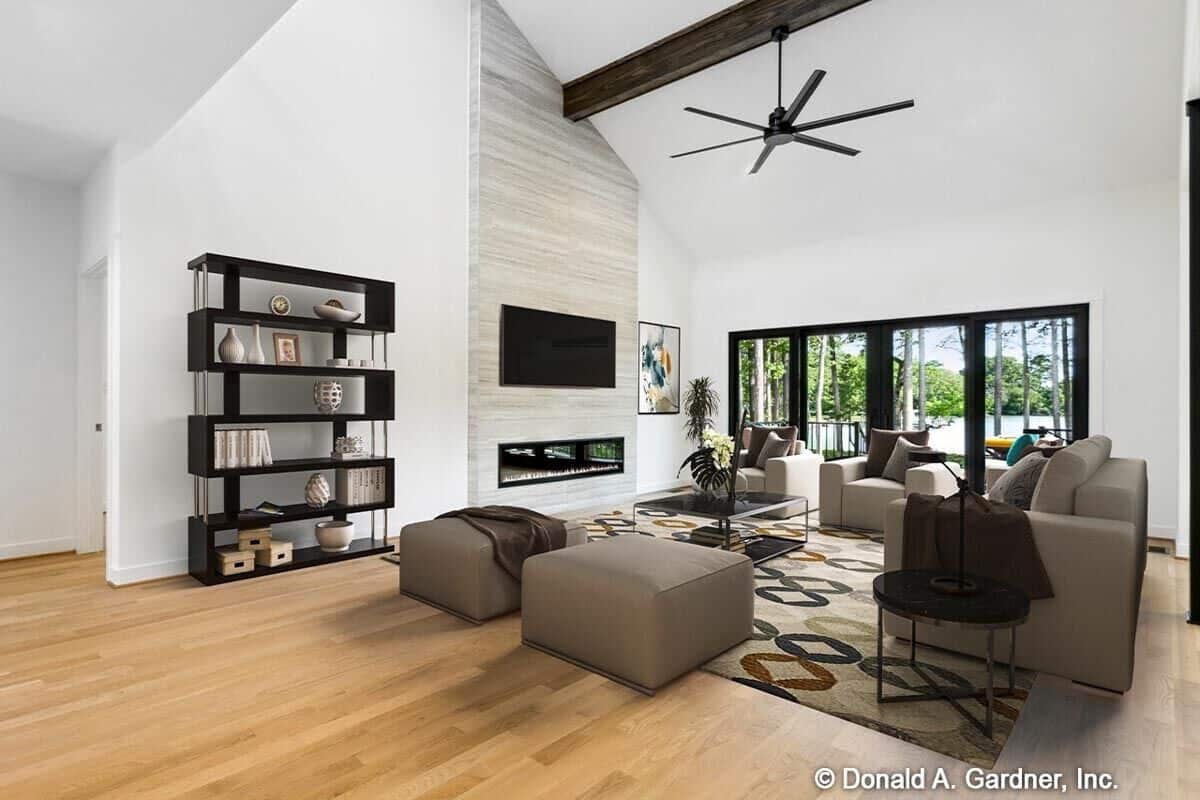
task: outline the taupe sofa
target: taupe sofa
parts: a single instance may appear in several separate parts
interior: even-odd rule
[[[1036,487],[1029,514],[1034,537],[1056,596],[1033,601],[1029,620],[1017,630],[1016,665],[1059,675],[1084,683],[1122,693],[1132,685],[1135,637],[1147,548],[1147,471],[1144,459],[1111,458],[1111,439],[1097,435],[1075,443],[1052,457]],[[918,625],[917,641],[981,657],[987,652],[984,633]],[[887,507],[885,530],[885,569],[901,569],[905,502],[896,500]],[[910,623],[885,613],[885,633],[906,639]],[[997,648],[1006,653],[1007,641],[1001,633]]]
[[[866,477],[867,456],[862,456],[821,463],[819,467],[821,525],[876,531],[882,531],[888,506],[894,501],[902,499],[913,493],[934,494],[949,496],[957,491],[955,479],[942,464],[928,464],[908,469],[903,484],[883,477]],[[957,470],[957,464],[948,464],[952,469]]]

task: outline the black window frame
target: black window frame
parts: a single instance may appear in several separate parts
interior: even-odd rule
[[[789,424],[797,426],[805,438],[808,432],[807,361],[802,355],[807,352],[807,337],[836,333],[866,333],[868,428],[894,428],[894,409],[891,365],[893,336],[896,330],[957,325],[964,327],[964,408],[966,428],[965,453],[969,480],[977,491],[984,491],[986,420],[986,329],[989,324],[1051,318],[1071,318],[1073,322],[1072,358],[1074,366],[1072,393],[1072,434],[1075,439],[1085,438],[1089,431],[1089,393],[1090,303],[1081,303],[960,313],[771,328],[730,332],[728,342],[728,430],[732,434],[741,420],[739,358],[740,342],[766,338],[789,338]]]

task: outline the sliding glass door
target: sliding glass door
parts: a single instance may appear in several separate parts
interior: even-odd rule
[[[737,353],[739,378],[738,382],[737,407],[740,411],[748,408],[752,424],[771,425],[786,425],[792,417],[791,401],[793,378],[791,364],[792,338],[788,336],[745,339],[739,342]]]
[[[985,348],[987,355],[985,378],[986,431],[989,436],[1008,437],[1019,435],[1026,429],[1045,428],[1061,438],[1069,440],[1074,438],[1073,418],[1075,369],[1074,353],[1075,321],[1068,316],[989,323],[985,329]]]
[[[806,409],[807,429],[805,438],[809,448],[824,455],[828,459],[844,458],[865,452],[869,420],[867,396],[868,377],[867,364],[867,336],[865,331],[837,331],[805,336]]]
[[[892,427],[902,430],[930,430],[930,446],[946,452],[950,459],[965,465],[966,440],[965,364],[966,328],[962,325],[892,327]]]
[[[730,333],[730,386],[735,388],[729,410],[729,429],[735,429],[745,408],[754,424],[796,424],[810,447],[830,460],[866,453],[870,428],[929,430],[931,444],[965,467],[974,485],[982,487],[985,458],[1004,450],[999,437],[1012,438],[1027,429],[1045,429],[1068,441],[1087,436],[1087,305],[1081,305],[863,322],[836,326],[809,326]]]

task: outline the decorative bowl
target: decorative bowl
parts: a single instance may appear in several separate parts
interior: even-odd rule
[[[356,320],[361,316],[361,312],[356,312],[326,304],[313,306],[313,310],[316,315],[321,318],[341,322],[352,322]]]
[[[354,523],[350,521],[326,520],[315,523],[315,533],[320,548],[325,552],[344,552],[350,548],[354,535]]]

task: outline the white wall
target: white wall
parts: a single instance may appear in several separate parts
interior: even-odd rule
[[[0,415],[5,421],[4,449],[8,458],[0,476],[0,559],[73,550],[77,477],[73,468],[76,446],[75,421],[75,332],[78,193],[72,187],[0,174],[0,295],[6,303],[5,389],[0,393]]]
[[[186,518],[192,511],[191,481],[186,471],[186,417],[192,406],[191,378],[185,371],[185,316],[191,309],[192,280],[184,264],[202,251],[219,252],[396,281],[398,324],[389,355],[397,374],[397,420],[389,426],[391,450],[397,457],[397,511],[391,515],[392,527],[463,504],[466,497],[466,364],[468,140],[467,1],[301,0],[158,142],[118,167],[120,248],[116,304],[119,308],[119,471],[109,581],[121,583],[186,572]],[[283,484],[243,482],[243,504],[250,505],[267,496],[278,502],[298,502],[307,476],[299,473]],[[328,427],[279,433],[281,447],[312,445],[314,455],[328,447]],[[310,385],[280,384],[277,388],[305,395]]]
[[[1185,116],[1182,120],[1180,178],[1180,258],[1179,281],[1179,371],[1182,376],[1188,374],[1190,357],[1189,346],[1190,249],[1193,232],[1189,230],[1188,219],[1191,198],[1188,121]],[[1188,0],[1186,5],[1184,54],[1183,101],[1200,99],[1200,0]],[[1188,447],[1181,445],[1179,460],[1179,484],[1181,488],[1178,505],[1179,533],[1176,551],[1178,555],[1188,556],[1190,552],[1190,508],[1191,454]],[[1179,385],[1179,408],[1178,412],[1179,442],[1189,442],[1192,408],[1188,383],[1184,379]]]
[[[642,321],[680,326],[681,332],[679,363],[681,392],[686,391],[687,383],[693,376],[695,331],[692,325],[691,300],[691,256],[666,232],[643,199],[639,202],[638,277],[638,319]],[[680,414],[667,415],[639,415],[637,425],[637,488],[639,493],[656,491],[687,483],[687,478],[675,477],[680,465],[692,448],[683,433],[684,417]]]
[[[1178,394],[1178,336],[1179,192],[1175,181],[970,218],[932,222],[925,226],[827,242],[742,262],[706,263],[695,269],[692,314],[697,321],[694,371],[715,377],[726,400],[728,331],[1083,302],[1091,302],[1091,430],[1112,436],[1115,454],[1144,457],[1149,461],[1151,535],[1176,537],[1179,439],[1176,429]]]

